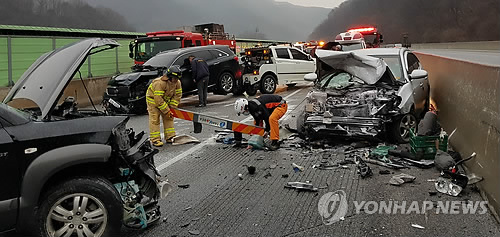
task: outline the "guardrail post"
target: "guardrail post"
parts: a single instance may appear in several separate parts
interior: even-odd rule
[[[87,78],[92,78],[91,67],[91,55],[89,55],[87,59],[88,67],[88,73]]]
[[[7,45],[8,63],[8,86],[12,86],[14,85],[12,71],[12,49],[11,40],[11,36],[8,36],[7,39]]]
[[[118,61],[119,56],[118,47],[116,47],[115,50],[116,68],[116,74],[119,74],[120,73],[119,68],[119,59]]]

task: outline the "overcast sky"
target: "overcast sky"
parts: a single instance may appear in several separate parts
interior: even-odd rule
[[[337,6],[341,3],[345,1],[346,0],[276,0],[274,1],[288,2],[296,5],[307,6],[322,7],[329,8],[333,8]]]

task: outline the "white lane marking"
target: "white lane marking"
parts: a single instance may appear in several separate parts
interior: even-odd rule
[[[298,90],[285,97],[284,96],[284,100],[288,100],[288,99],[302,90],[303,89],[298,89]],[[245,123],[250,121],[254,118],[251,115],[246,118],[240,121],[240,123]],[[289,106],[291,107],[290,104]]]
[[[201,143],[187,150],[171,159],[157,167],[157,170],[160,172],[182,159],[191,154],[199,150],[205,146],[206,145],[215,143],[215,139],[213,138],[209,138]]]

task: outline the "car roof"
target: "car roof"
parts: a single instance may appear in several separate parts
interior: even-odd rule
[[[382,56],[384,55],[389,56],[391,55],[398,56],[400,55],[409,49],[405,48],[367,48],[369,49],[364,49],[354,50],[352,51],[357,53],[357,54],[369,56],[374,55],[378,55]]]
[[[175,49],[164,51],[161,52],[154,56],[169,54],[174,55],[182,54],[180,53],[199,51],[213,49],[218,49],[220,50],[229,49],[229,46],[225,45],[210,45],[208,46],[200,46],[184,48]]]

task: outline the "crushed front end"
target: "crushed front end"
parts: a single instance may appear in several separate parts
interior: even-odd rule
[[[308,94],[306,98],[304,121],[304,128],[306,133],[311,134],[319,134],[339,136],[358,137],[375,137],[384,132],[386,127],[385,124],[392,122],[394,117],[399,114],[397,105],[400,103],[401,99],[397,94],[397,89],[391,87],[386,85],[385,87],[370,86],[338,90],[320,91],[313,91]]]
[[[158,151],[152,148],[148,138],[144,132],[136,133],[131,129],[126,128],[127,119],[113,129],[113,137],[112,141],[114,156],[117,158],[113,161],[116,168],[113,180],[111,180],[121,197],[123,204],[123,223],[126,227],[138,229],[145,228],[160,219],[161,215],[160,208],[158,204],[158,200],[165,197],[171,189],[168,181],[160,179],[160,175],[155,166],[153,157]]]

